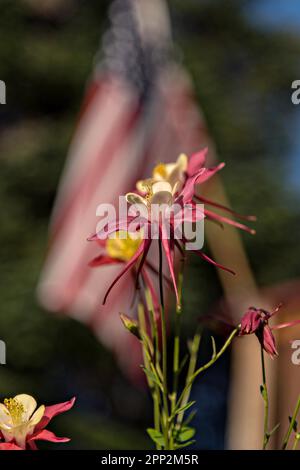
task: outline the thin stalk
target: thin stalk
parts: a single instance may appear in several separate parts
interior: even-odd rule
[[[156,373],[155,367],[153,363],[151,355],[151,351],[148,351],[149,346],[147,341],[145,339],[147,335],[146,330],[145,316],[144,309],[143,305],[139,304],[138,311],[139,323],[142,335],[142,343],[144,362],[146,368],[151,369]],[[156,430],[160,431],[160,421],[159,398],[159,389],[158,385],[154,383],[147,377],[149,388],[151,392],[153,403],[154,422],[154,426]],[[160,450],[162,448],[157,444],[157,450]]]
[[[173,383],[172,402],[172,406],[171,411],[174,411],[177,399],[178,384],[179,378],[180,351],[180,331],[181,327],[182,297],[183,284],[184,270],[185,259],[182,258],[179,272],[178,277],[178,296],[179,300],[176,306],[175,319],[174,345],[173,356]]]
[[[194,375],[197,363],[197,361],[198,353],[201,339],[201,335],[198,331],[194,336],[192,343],[190,347],[190,358],[188,370],[186,378],[186,384],[189,384],[192,376]],[[182,399],[181,404],[181,406],[185,406],[188,403],[190,395],[191,389],[191,384],[189,387],[185,387],[185,392]],[[184,411],[178,414],[177,424],[177,427],[180,427],[184,417]]]
[[[265,450],[268,444],[270,436],[269,433],[268,429],[269,413],[269,401],[267,385],[266,378],[266,371],[265,364],[264,351],[262,347],[261,348],[261,355],[262,377],[262,381],[263,381],[262,385],[263,389],[262,390],[262,394],[264,402],[264,425],[263,446],[262,445],[263,450]]]
[[[296,433],[294,441],[292,448],[292,450],[296,450],[300,439],[300,434]]]
[[[162,250],[162,242],[159,238],[159,280],[160,292],[161,314],[161,324],[162,346],[162,361],[163,383],[163,394],[164,422],[164,429],[165,449],[169,449],[169,419],[168,396],[167,371],[167,340],[166,321],[164,304],[163,283]]]
[[[296,406],[291,420],[290,423],[289,427],[285,436],[284,439],[282,446],[282,450],[286,450],[289,440],[295,424],[300,408],[300,396],[299,394]]]
[[[214,354],[211,360],[203,366],[197,369],[192,375],[189,380],[186,384],[177,402],[177,406],[181,406],[181,404],[186,392],[191,386],[193,382],[199,374],[203,372],[213,365],[222,355],[227,349],[230,345],[234,337],[235,337],[239,330],[238,326],[232,332],[226,341],[223,346],[217,354]]]
[[[145,287],[145,296],[147,307],[149,314],[149,318],[150,322],[152,339],[154,348],[154,360],[156,372],[159,374],[158,370],[160,370],[159,361],[159,341],[158,337],[157,324],[155,320],[154,313],[154,307],[151,295],[149,289]],[[152,394],[154,411],[153,409],[154,417],[154,426],[156,430],[160,432],[160,393],[159,388],[157,384],[155,384],[154,389]],[[157,445],[157,450],[161,450],[161,446]]]
[[[151,295],[151,294],[148,288],[145,288],[145,297],[148,310],[151,330],[152,339],[154,347],[154,351],[155,361],[156,367],[159,366],[159,341],[157,323],[154,314],[154,308],[153,301]]]
[[[149,370],[150,366],[152,345],[150,344],[150,340],[147,335],[146,329],[145,318],[144,308],[142,304],[140,302],[138,305],[138,314],[139,326],[141,337],[141,341],[143,349],[144,364]]]

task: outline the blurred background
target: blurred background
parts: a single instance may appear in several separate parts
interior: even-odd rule
[[[75,410],[53,422],[52,429],[60,435],[72,436],[72,441],[63,448],[104,449],[139,449],[149,445],[144,429],[152,422],[150,400],[141,381],[132,378],[120,360],[89,326],[71,317],[68,308],[62,309],[66,314],[56,314],[40,306],[48,303],[37,299],[37,290],[49,251],[49,222],[66,158],[78,121],[84,95],[88,96],[86,107],[90,102],[94,87],[89,85],[100,69],[126,76],[125,72],[114,65],[105,32],[110,30],[116,10],[108,0],[19,0],[15,2],[2,0],[0,20],[0,79],[6,82],[6,105],[0,105],[0,201],[1,227],[0,338],[7,344],[7,364],[0,366],[1,398],[19,393],[30,393],[43,403],[61,402],[75,395],[79,398]],[[290,319],[300,315],[299,215],[300,209],[300,106],[293,105],[291,99],[291,83],[300,77],[300,9],[297,0],[241,0],[169,0],[173,41],[172,59],[191,76],[195,102],[203,115],[218,158],[226,163],[221,183],[235,211],[257,215],[257,236],[242,235],[238,240],[244,275],[251,284],[267,304],[286,303],[285,314]],[[194,392],[201,402],[196,423],[199,429],[197,448],[223,448],[230,424],[241,433],[236,423],[234,396],[230,391],[231,378],[239,388],[239,375],[232,376],[232,357],[229,353]],[[200,315],[220,309],[225,290],[228,296],[233,288],[211,267],[192,257],[189,263],[184,292],[186,337],[194,330]],[[300,388],[300,366],[291,365],[289,340],[300,339],[300,331],[296,329],[279,338],[279,350],[283,353],[271,378],[275,420],[284,413],[285,422]],[[229,257],[232,249],[235,254],[233,264],[238,265],[240,259],[233,248],[223,243],[227,233],[221,231],[219,236],[209,235],[211,251]],[[137,82],[144,69],[135,49],[136,57],[126,69],[130,81],[136,72]],[[142,101],[149,90],[145,76],[142,90],[136,85],[135,92]],[[209,343],[205,335],[201,354],[208,354]],[[157,59],[160,68],[166,53],[163,46]],[[231,446],[243,447],[231,432]],[[242,433],[247,435],[249,423],[242,422]],[[106,272],[97,271],[99,285]],[[165,158],[173,160],[178,155],[168,154]],[[235,243],[234,232],[228,243]]]

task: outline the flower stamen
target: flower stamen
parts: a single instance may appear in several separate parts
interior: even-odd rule
[[[23,404],[14,398],[7,398],[4,400],[4,404],[10,414],[13,424],[16,425],[21,424],[23,421],[23,414],[25,411]]]

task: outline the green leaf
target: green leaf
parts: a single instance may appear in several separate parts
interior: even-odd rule
[[[177,437],[177,441],[181,443],[185,443],[184,442],[193,438],[195,434],[195,429],[191,427],[185,426],[183,426],[180,430]]]
[[[177,449],[184,448],[193,444],[197,441],[194,440],[191,440],[187,442],[182,444],[175,444],[175,447],[174,445],[175,449]]]
[[[186,364],[189,357],[187,353],[182,360],[180,364],[179,370],[179,374],[181,373],[183,369]]]
[[[156,375],[151,371],[143,366],[141,366],[144,372],[151,381],[153,382],[161,388],[161,383]]]
[[[189,415],[183,423],[183,426],[187,426],[193,419],[195,416],[197,412],[197,411],[195,408]]]
[[[174,415],[178,414],[185,411],[195,404],[196,402],[197,401],[193,401],[189,402],[185,405],[175,410]]]
[[[163,447],[165,446],[164,438],[161,432],[153,428],[148,428],[147,431],[148,434],[153,441],[160,446]]]

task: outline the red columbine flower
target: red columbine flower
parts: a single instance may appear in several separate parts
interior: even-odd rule
[[[300,323],[300,320],[296,320],[291,322],[288,322],[273,326],[269,326],[269,320],[278,312],[282,305],[281,303],[276,309],[271,312],[269,312],[263,309],[258,309],[254,307],[250,307],[246,312],[242,318],[240,326],[240,331],[239,336],[251,334],[255,333],[260,343],[263,348],[272,358],[278,355],[276,347],[275,339],[272,331],[284,328],[295,325]]]
[[[206,168],[205,163],[207,148],[203,150],[194,154],[188,159],[185,154],[181,154],[175,163],[160,164],[155,167],[151,178],[137,182],[137,192],[128,193],[126,197],[129,204],[134,206],[138,205],[145,209],[135,225],[135,233],[138,229],[141,233],[141,243],[137,246],[135,251],[130,258],[122,259],[126,262],[124,268],[110,286],[105,296],[104,304],[110,291],[117,281],[130,269],[137,264],[137,276],[141,273],[153,238],[160,238],[165,253],[176,296],[178,302],[178,296],[174,268],[174,247],[183,252],[183,247],[188,241],[184,237],[178,238],[176,235],[178,227],[187,222],[194,222],[201,221],[205,217],[216,221],[220,224],[226,223],[255,234],[255,231],[244,225],[206,209],[199,209],[195,201],[216,207],[239,217],[249,220],[255,220],[254,216],[240,216],[230,209],[203,197],[195,195],[195,186],[203,183],[212,177],[217,172],[225,166],[224,162],[212,168]],[[132,215],[124,219],[109,223],[106,229],[94,235],[88,240],[97,240],[108,237],[115,232],[126,231],[130,233],[128,226],[136,220]],[[217,263],[210,258],[201,250],[191,250],[199,256],[210,263],[234,274],[231,270]],[[164,206],[164,210],[159,212],[159,219],[153,220],[151,209],[152,205]],[[100,257],[92,262],[98,265],[115,262],[108,258]],[[168,219],[168,230],[165,221],[166,215],[173,206],[177,206],[172,217]],[[152,233],[156,231],[158,236],[152,238]]]
[[[111,234],[125,230],[128,234],[135,233],[140,233],[141,238],[141,242],[132,257],[128,260],[123,269],[110,286],[104,298],[104,303],[112,288],[119,279],[124,274],[138,262],[137,277],[141,273],[153,239],[159,239],[162,245],[165,254],[176,296],[178,303],[178,295],[175,275],[174,270],[174,250],[175,246],[182,252],[181,244],[185,245],[189,241],[183,237],[179,238],[177,234],[178,228],[186,223],[200,222],[205,216],[202,209],[200,209],[195,205],[188,204],[191,198],[191,183],[183,185],[179,191],[181,181],[176,181],[173,187],[169,181],[156,181],[150,179],[139,183],[144,190],[143,195],[133,192],[126,195],[127,201],[133,209],[137,209],[138,217],[129,216],[125,219],[114,222],[108,223],[104,229],[93,236],[88,240],[96,240],[104,238],[109,238]],[[200,250],[192,250],[204,259],[217,266],[230,272],[232,271],[218,264],[212,260]]]
[[[46,429],[46,427],[53,417],[66,411],[73,407],[76,398],[71,399],[70,401],[51,406],[46,407],[42,404],[38,409],[36,401],[32,396],[25,394],[21,394],[11,398],[5,399],[4,403],[0,403],[0,450],[26,450],[24,449],[38,450],[34,441],[41,440],[55,442],[67,442],[71,439],[57,437],[54,433]]]

